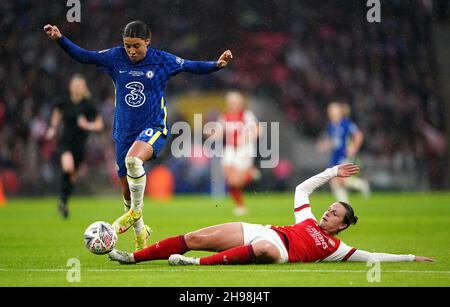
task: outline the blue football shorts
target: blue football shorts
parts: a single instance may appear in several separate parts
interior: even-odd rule
[[[163,134],[160,130],[153,128],[147,128],[141,132],[134,142],[128,143],[124,143],[116,142],[115,146],[116,152],[116,169],[119,177],[123,177],[126,176],[127,172],[125,164],[125,158],[129,150],[135,141],[143,141],[149,144],[153,147],[153,155],[151,159],[157,158],[167,141],[167,136]]]

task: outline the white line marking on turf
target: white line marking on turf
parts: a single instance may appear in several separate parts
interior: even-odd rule
[[[228,270],[198,269],[87,269],[81,271],[90,272],[159,272],[218,272],[222,273],[227,272],[247,272],[256,273],[260,272],[267,273],[280,273],[278,272],[287,273],[367,273],[367,270],[314,270],[310,269],[278,270],[268,270],[264,269],[258,270],[248,270],[232,269]],[[450,271],[434,271],[426,270],[428,271],[406,270],[383,270],[383,273],[400,273],[423,274],[450,274]],[[0,272],[67,272],[67,269],[8,269],[0,268]]]

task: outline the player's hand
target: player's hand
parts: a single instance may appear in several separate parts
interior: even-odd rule
[[[230,50],[226,50],[220,57],[217,62],[218,67],[225,67],[233,57],[232,52]]]
[[[80,116],[77,121],[77,124],[80,129],[90,131],[88,130],[92,130],[91,128],[91,124],[89,122],[84,116]]]
[[[418,262],[435,262],[435,260],[430,258],[418,256],[415,256],[415,261]]]
[[[48,24],[43,27],[45,28],[43,28],[46,33],[52,40],[56,40],[60,38],[61,38],[62,35],[60,31],[57,26],[53,26],[49,24]]]
[[[348,163],[346,164],[342,164],[338,166],[338,177],[349,177],[358,173],[359,173],[359,167],[356,165],[352,163]]]

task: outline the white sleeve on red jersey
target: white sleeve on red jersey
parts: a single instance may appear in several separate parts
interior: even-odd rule
[[[349,257],[351,257],[357,250],[354,248],[349,247],[348,245],[341,241],[337,250],[332,254],[326,258],[321,261],[330,262],[348,261]]]
[[[350,247],[343,242],[340,242],[338,249],[332,254],[326,258],[321,261],[334,262],[342,261],[357,262],[377,261],[384,262],[397,262],[414,261],[416,256],[412,255],[400,255],[381,253],[373,253],[361,250],[359,250]]]
[[[371,253],[366,251],[360,250],[356,250],[347,260],[347,261],[358,262],[376,261],[385,262],[410,262],[415,261],[415,256],[411,254],[405,255],[401,255],[382,253]]]
[[[336,166],[332,168],[328,168],[323,172],[308,179],[297,186],[295,192],[294,208],[295,222],[297,224],[311,218],[316,220],[314,216],[311,211],[309,197],[314,191],[316,189],[326,183],[331,179],[337,176],[338,167]]]

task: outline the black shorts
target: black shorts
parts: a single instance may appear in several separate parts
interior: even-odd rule
[[[85,142],[78,142],[80,143],[74,142],[69,143],[67,142],[59,143],[58,150],[60,158],[63,153],[68,151],[72,153],[73,156],[75,169],[78,169],[82,162],[83,162],[85,154]]]

